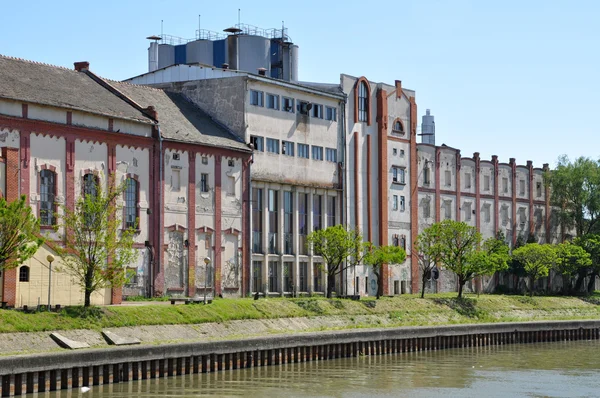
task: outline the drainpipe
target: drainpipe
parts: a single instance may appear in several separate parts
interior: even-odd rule
[[[156,217],[158,221],[157,230],[158,240],[157,238],[156,258],[157,270],[160,270],[161,265],[161,260],[160,251],[162,247],[163,234],[164,228],[161,222],[161,218],[160,216],[162,207],[163,187],[162,178],[163,180],[163,139],[160,131],[160,127],[161,126],[157,125],[157,131],[159,142],[159,166],[158,185],[159,189],[158,202],[158,213]],[[154,267],[151,267],[152,271],[151,284],[152,282],[152,294],[155,295],[155,275],[156,275]]]
[[[343,172],[343,186],[341,192],[342,193],[340,203],[341,205],[340,214],[342,218],[342,223],[348,230],[347,203],[346,193],[347,191],[347,138],[345,123],[345,115],[346,97],[344,94],[344,102],[340,101],[341,106],[340,117],[342,142],[342,146],[343,158],[342,156],[343,166],[340,171]],[[345,285],[346,295],[348,295],[348,262],[346,258],[345,262],[344,279],[344,283],[342,286],[342,290]]]

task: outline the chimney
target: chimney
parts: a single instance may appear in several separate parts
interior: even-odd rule
[[[262,76],[266,76],[266,73],[267,69],[262,67],[260,68],[258,68],[258,74]]]
[[[74,69],[79,72],[89,71],[89,62],[85,61],[81,61],[83,62],[75,62],[74,65]]]
[[[401,80],[395,80],[396,94],[397,98],[401,98],[402,96],[402,84]]]
[[[144,113],[154,119],[154,120],[158,120],[158,115],[156,110],[154,106],[148,106],[148,107],[143,109]]]
[[[229,69],[229,64],[227,63],[223,63],[222,65],[222,69],[224,70]]]

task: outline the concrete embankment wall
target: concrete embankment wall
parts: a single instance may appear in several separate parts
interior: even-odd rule
[[[1,396],[11,396],[33,393],[187,374],[212,372],[242,368],[358,356],[482,346],[571,340],[600,339],[600,321],[561,321],[460,325],[432,327],[410,327],[363,330],[359,329],[328,332],[273,336],[240,340],[175,344],[156,346],[133,346],[104,349],[73,351],[49,354],[0,357]]]

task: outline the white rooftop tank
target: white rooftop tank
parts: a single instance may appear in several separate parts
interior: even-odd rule
[[[434,116],[430,114],[430,109],[426,109],[426,114],[422,116],[421,134],[421,143],[435,145],[435,125]]]

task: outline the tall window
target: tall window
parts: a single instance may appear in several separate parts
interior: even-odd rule
[[[21,266],[19,269],[19,282],[29,282],[30,272],[29,273],[30,270],[28,266]]]
[[[125,189],[125,204],[124,208],[125,218],[125,228],[137,228],[137,220],[138,216],[137,212],[138,208],[138,183],[135,179],[131,178],[126,178]]]
[[[289,191],[284,191],[284,254],[293,254],[293,193]]]
[[[450,185],[451,187],[451,171],[449,170],[445,170],[445,185],[449,187]]]
[[[268,273],[269,292],[277,292],[279,291],[278,280],[278,262],[276,261],[269,261],[268,265],[268,269],[269,275]]]
[[[423,217],[425,218],[429,218],[430,216],[430,202],[428,201],[424,201],[423,204]]]
[[[337,150],[333,148],[326,148],[326,160],[330,162],[336,162],[337,160]]]
[[[84,198],[89,198],[94,201],[97,196],[98,192],[98,178],[93,174],[87,173],[89,174],[84,175],[83,180],[83,190]],[[85,222],[86,226],[91,226],[94,222],[90,214],[84,214]]]
[[[252,90],[250,90],[250,104],[253,105],[261,107],[265,106],[264,105],[264,92],[260,91]]]
[[[426,165],[423,170],[423,184],[425,185],[429,185],[430,183],[430,170],[428,166]]]
[[[282,154],[283,154],[287,156],[294,156],[294,143],[292,142],[286,141],[282,141]]]
[[[364,81],[359,84],[358,101],[358,111],[359,121],[366,122],[368,119],[368,108],[369,104],[368,97],[368,89],[367,85]]]
[[[303,144],[298,143],[297,145],[298,153],[298,157],[309,159],[309,145]]]
[[[489,191],[490,189],[490,176],[486,175],[484,177],[484,189],[485,191]]]
[[[274,190],[268,190],[268,205],[269,227],[269,237],[268,248],[270,254],[277,254],[278,247],[277,243],[278,239],[277,237],[278,225],[278,191]]]
[[[465,173],[465,189],[470,189],[471,187],[471,173]]]
[[[397,195],[393,195],[392,210],[398,210],[398,197]]]
[[[320,195],[314,195],[313,198],[313,231],[316,231],[322,229],[322,196]]]
[[[323,266],[319,263],[314,263],[313,269],[314,287],[314,291],[318,292],[322,292],[323,291],[322,280],[322,271],[321,266]]]
[[[250,139],[251,144],[254,146],[254,150],[257,151],[264,152],[264,139],[263,137],[255,136],[251,136]]]
[[[400,211],[405,211],[405,196],[400,196]]]
[[[312,115],[313,117],[323,119],[323,105],[317,104],[313,104],[312,113],[313,113]]]
[[[271,153],[279,154],[279,140],[275,139],[267,138],[266,142],[267,146],[267,151]]]
[[[292,292],[293,290],[293,262],[284,262],[283,267],[283,291],[286,292]]]
[[[204,193],[210,192],[209,191],[208,180],[208,174],[206,173],[201,173],[200,186],[200,191]]]
[[[404,134],[403,126],[401,121],[400,120],[396,120],[393,125],[393,127],[392,129],[394,133],[403,134]]]
[[[306,262],[300,262],[299,265],[299,288],[300,292],[307,292],[308,290],[308,263]]]
[[[262,291],[262,261],[253,261],[253,291],[258,292]]]
[[[55,225],[55,218],[54,214],[55,208],[56,178],[56,173],[48,169],[40,170],[40,225],[45,226],[50,226]]]
[[[252,193],[252,226],[253,230],[252,237],[252,249],[253,253],[262,253],[262,242],[263,220],[263,190],[260,188],[253,188]]]
[[[322,161],[323,159],[323,147],[319,146],[314,146],[313,144],[312,149],[312,159],[314,160],[318,160]]]
[[[327,199],[327,227],[336,225],[336,198],[332,196],[328,196]]]
[[[337,109],[332,107],[326,107],[326,120],[336,121],[337,117],[336,113]]]
[[[506,177],[502,178],[502,188],[504,193],[508,193],[508,178],[504,178]]]
[[[405,184],[405,169],[400,167],[395,167],[395,165],[392,169],[393,177],[393,181],[394,183]]]
[[[298,193],[298,223],[299,221],[298,229],[299,233],[298,240],[299,254],[306,255],[308,251],[306,245],[306,239],[308,231],[308,194],[304,193]]]
[[[277,110],[279,110],[279,96],[277,95],[271,94],[267,94],[267,108]]]

